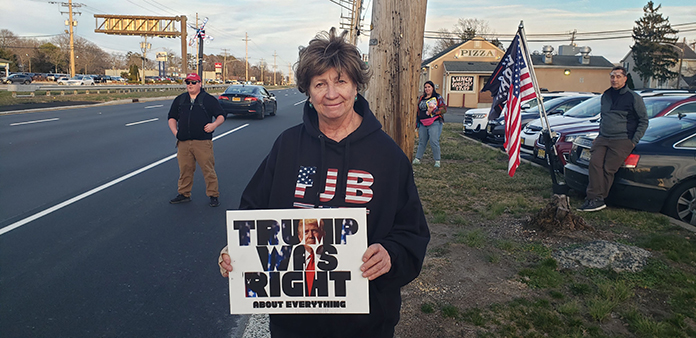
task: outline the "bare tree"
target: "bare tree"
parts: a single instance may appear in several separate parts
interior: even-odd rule
[[[110,52],[108,59],[108,63],[111,69],[123,69],[127,68],[127,65],[125,55],[121,53],[116,52],[112,52],[111,54]]]
[[[495,34],[489,26],[488,22],[484,20],[469,18],[464,19],[460,18],[452,31],[445,29],[440,29],[437,34],[438,38],[432,49],[433,54],[439,53],[450,47],[472,39],[477,36],[480,36],[487,40],[493,40],[494,44],[497,40]]]
[[[5,49],[16,45],[19,39],[14,33],[7,29],[1,29],[0,32],[0,49]]]

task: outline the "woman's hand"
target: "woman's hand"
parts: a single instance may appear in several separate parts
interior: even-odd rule
[[[369,280],[373,280],[390,271],[391,267],[391,259],[389,254],[385,248],[380,244],[372,244],[367,249],[363,255],[362,260],[364,262],[360,268],[362,272],[362,277],[368,278]]]
[[[438,107],[434,106],[431,106],[429,104],[427,109],[428,115],[433,116],[433,111]]]
[[[227,247],[225,247],[222,251],[220,255],[218,260],[218,264],[220,268],[221,275],[224,277],[229,277],[229,271],[230,273],[233,269],[233,268],[231,264],[231,258],[227,252]]]

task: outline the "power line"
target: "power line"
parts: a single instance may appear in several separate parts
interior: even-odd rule
[[[575,32],[576,41],[606,40],[631,38],[633,34],[627,35],[623,35],[626,33],[632,33],[634,29],[622,29],[620,30],[599,31],[585,32]],[[555,39],[556,37],[563,36],[572,36],[573,32],[568,32],[566,33],[545,33],[527,34],[527,36],[533,38],[535,37],[540,39],[530,39],[529,42],[551,42],[566,41],[569,39]],[[459,38],[459,33],[455,32],[451,32],[444,30],[446,31],[425,31],[426,34],[438,34],[435,36],[425,36],[426,39],[438,39]],[[486,38],[496,38],[506,40],[510,40],[514,38],[514,34],[505,34],[484,33],[476,35]],[[692,26],[696,24],[696,22],[688,22],[690,23],[673,24],[672,27],[679,27]],[[696,31],[696,27],[687,27],[684,29],[679,30],[679,32],[689,32]],[[620,35],[606,37],[596,36],[597,35],[608,35],[611,34],[622,34]]]
[[[175,15],[179,15],[178,13],[174,13],[172,9],[153,0],[144,0],[144,1],[152,6],[164,11],[168,13],[177,16]],[[151,3],[155,3],[155,5],[154,5]]]

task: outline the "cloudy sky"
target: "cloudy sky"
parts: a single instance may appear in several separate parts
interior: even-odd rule
[[[298,46],[306,44],[318,31],[340,25],[342,15],[348,15],[347,11],[329,0],[116,0],[73,0],[86,6],[73,9],[80,12],[76,34],[95,43],[107,51],[125,53],[129,51],[138,51],[142,37],[106,35],[94,32],[96,24],[94,14],[165,16],[186,15],[190,23],[195,22],[197,12],[200,19],[208,16],[207,33],[215,39],[205,45],[205,53],[222,54],[223,49],[241,59],[245,53],[245,32],[250,39],[248,47],[250,63],[255,64],[261,59],[273,66],[274,52],[279,70],[286,74],[289,64],[296,62]],[[487,21],[493,33],[513,35],[522,20],[529,36],[544,33],[567,33],[575,30],[579,33],[631,29],[635,21],[643,15],[642,8],[647,1],[619,0],[608,1],[590,0],[528,0],[524,2],[513,0],[472,1],[468,0],[429,0],[426,17],[426,32],[444,29],[452,30],[458,19],[474,18]],[[68,9],[46,0],[3,0],[3,17],[0,28],[7,29],[22,37],[44,37],[62,33],[68,16],[60,13]],[[686,37],[689,42],[696,40],[696,3],[691,0],[663,0],[661,12],[674,24],[695,23],[686,27],[693,31],[680,33],[679,38]],[[625,32],[626,39],[576,41],[579,46],[591,46],[593,55],[602,55],[615,64],[623,58],[632,44],[629,32]],[[180,54],[180,41],[175,39],[150,39],[154,53],[168,48]],[[369,27],[373,2],[378,0],[365,0],[365,26]],[[531,50],[540,50],[543,45],[549,44],[555,47],[569,42],[540,42],[530,44]],[[367,36],[362,36],[359,46],[364,53],[368,53]],[[425,43],[432,45],[434,40],[426,39]],[[501,39],[506,46],[510,42]]]

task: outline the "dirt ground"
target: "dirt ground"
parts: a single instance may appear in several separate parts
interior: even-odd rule
[[[401,319],[396,328],[395,338],[435,337],[475,337],[480,329],[474,325],[441,316],[438,306],[445,304],[450,304],[459,308],[460,312],[475,308],[483,309],[495,303],[502,304],[520,297],[533,297],[538,290],[531,289],[521,281],[517,273],[524,264],[514,257],[502,255],[495,263],[491,263],[490,250],[484,248],[472,248],[465,244],[456,242],[455,235],[462,227],[439,224],[430,224],[431,240],[421,274],[417,279],[402,289],[402,301]],[[486,235],[488,240],[510,240],[518,242],[540,241],[553,248],[593,238],[611,240],[615,240],[616,235],[609,233],[576,231],[572,233],[543,234],[523,227],[525,220],[513,219],[480,222],[478,226],[467,227],[473,229],[480,228]],[[425,313],[420,307],[425,303],[434,304],[434,313]],[[610,321],[604,325],[612,325]]]

